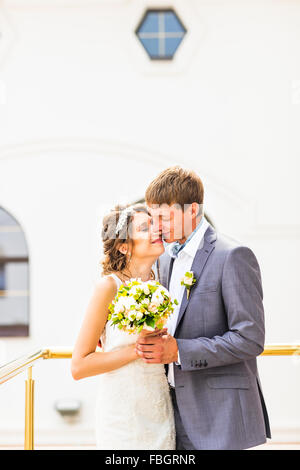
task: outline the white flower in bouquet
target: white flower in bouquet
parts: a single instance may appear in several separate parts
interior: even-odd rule
[[[154,313],[158,311],[158,305],[156,303],[152,302],[150,303],[148,308],[149,312]]]
[[[142,330],[153,331],[157,328],[162,329],[168,317],[174,310],[174,304],[178,305],[176,298],[172,301],[169,293],[158,281],[154,280],[144,282],[139,278],[134,278],[121,286],[112,302],[109,306],[109,312],[108,319],[113,325],[117,325],[118,328],[130,333],[140,333]]]
[[[144,314],[142,312],[138,311],[136,313],[136,320],[139,320],[144,317],[143,316]]]
[[[164,298],[163,294],[155,292],[153,296],[152,295],[152,299],[151,304],[157,306],[158,306],[163,302]]]
[[[125,306],[120,303],[118,303],[115,307],[115,313],[121,313],[125,311]]]
[[[131,307],[134,308],[136,304],[134,298],[132,297],[121,297],[118,302],[116,306],[117,308],[117,305],[120,305],[121,310],[119,311],[122,311],[122,307],[125,311],[128,311]]]
[[[145,285],[143,289],[143,292],[147,295],[151,294],[150,293],[150,290],[148,286],[149,285]]]

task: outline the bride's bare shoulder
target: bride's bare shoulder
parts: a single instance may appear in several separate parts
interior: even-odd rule
[[[117,290],[116,282],[115,281],[112,276],[108,275],[106,275],[102,277],[95,283],[95,290],[100,293],[107,295],[114,295]]]

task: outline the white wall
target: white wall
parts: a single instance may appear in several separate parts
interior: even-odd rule
[[[300,71],[300,4],[289,0],[273,1],[161,1],[129,0],[35,1],[7,0],[0,3],[0,204],[15,216],[22,225],[27,237],[30,257],[31,310],[31,337],[0,339],[0,359],[2,363],[41,346],[73,346],[95,281],[99,275],[101,215],[104,206],[141,197],[149,181],[162,169],[175,163],[181,163],[198,171],[206,187],[206,210],[219,230],[248,244],[256,253],[262,270],[265,299],[267,343],[300,342],[299,299],[297,286],[300,243],[299,187],[297,181],[299,169]],[[74,383],[70,373],[68,360],[38,362],[33,371],[36,382],[36,441],[45,442],[61,437],[64,442],[91,442],[96,378]],[[300,386],[300,362],[293,358],[259,358],[261,378],[273,429],[300,429],[300,409],[298,401]],[[189,31],[172,63],[150,62],[133,32],[147,6],[168,6],[172,4]],[[24,375],[0,387],[0,442],[22,441],[24,414]],[[64,422],[52,407],[57,398],[79,398],[83,405],[81,416],[72,423]]]

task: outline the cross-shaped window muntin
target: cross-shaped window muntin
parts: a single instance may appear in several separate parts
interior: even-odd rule
[[[178,17],[176,13],[173,9],[155,9],[148,9],[145,13],[135,32],[140,39],[158,39],[158,56],[152,54],[148,51],[146,46],[141,42],[143,46],[146,50],[150,58],[154,60],[169,60],[173,58],[176,51],[180,43],[176,47],[172,55],[166,55],[166,39],[178,38],[182,40],[187,31]],[[158,31],[148,32],[139,32],[139,31],[145,22],[150,14],[158,14]],[[176,19],[182,30],[183,31],[175,31],[173,32],[165,30],[165,13],[171,13]]]

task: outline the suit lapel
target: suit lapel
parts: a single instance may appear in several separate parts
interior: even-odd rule
[[[172,273],[173,268],[174,258],[170,257],[169,263],[167,271],[167,289],[169,290],[170,281]]]
[[[169,261],[169,257],[168,257],[163,254],[157,261],[157,269],[158,279],[161,284],[165,287],[167,287],[167,280]]]
[[[169,286],[172,273],[173,268],[174,258],[170,257],[169,256],[168,265],[166,271],[166,286],[169,291]],[[166,376],[167,374],[168,376],[169,364],[164,364]]]
[[[191,268],[197,281],[193,288],[192,288],[190,292],[189,299],[187,299],[187,294],[185,288],[180,308],[175,329],[173,337],[175,333],[180,321],[184,314],[188,304],[193,294],[193,290],[197,285],[200,281],[201,274],[210,255],[215,247],[216,235],[215,231],[210,224],[204,235],[204,242],[202,247],[201,242],[195,256]]]

